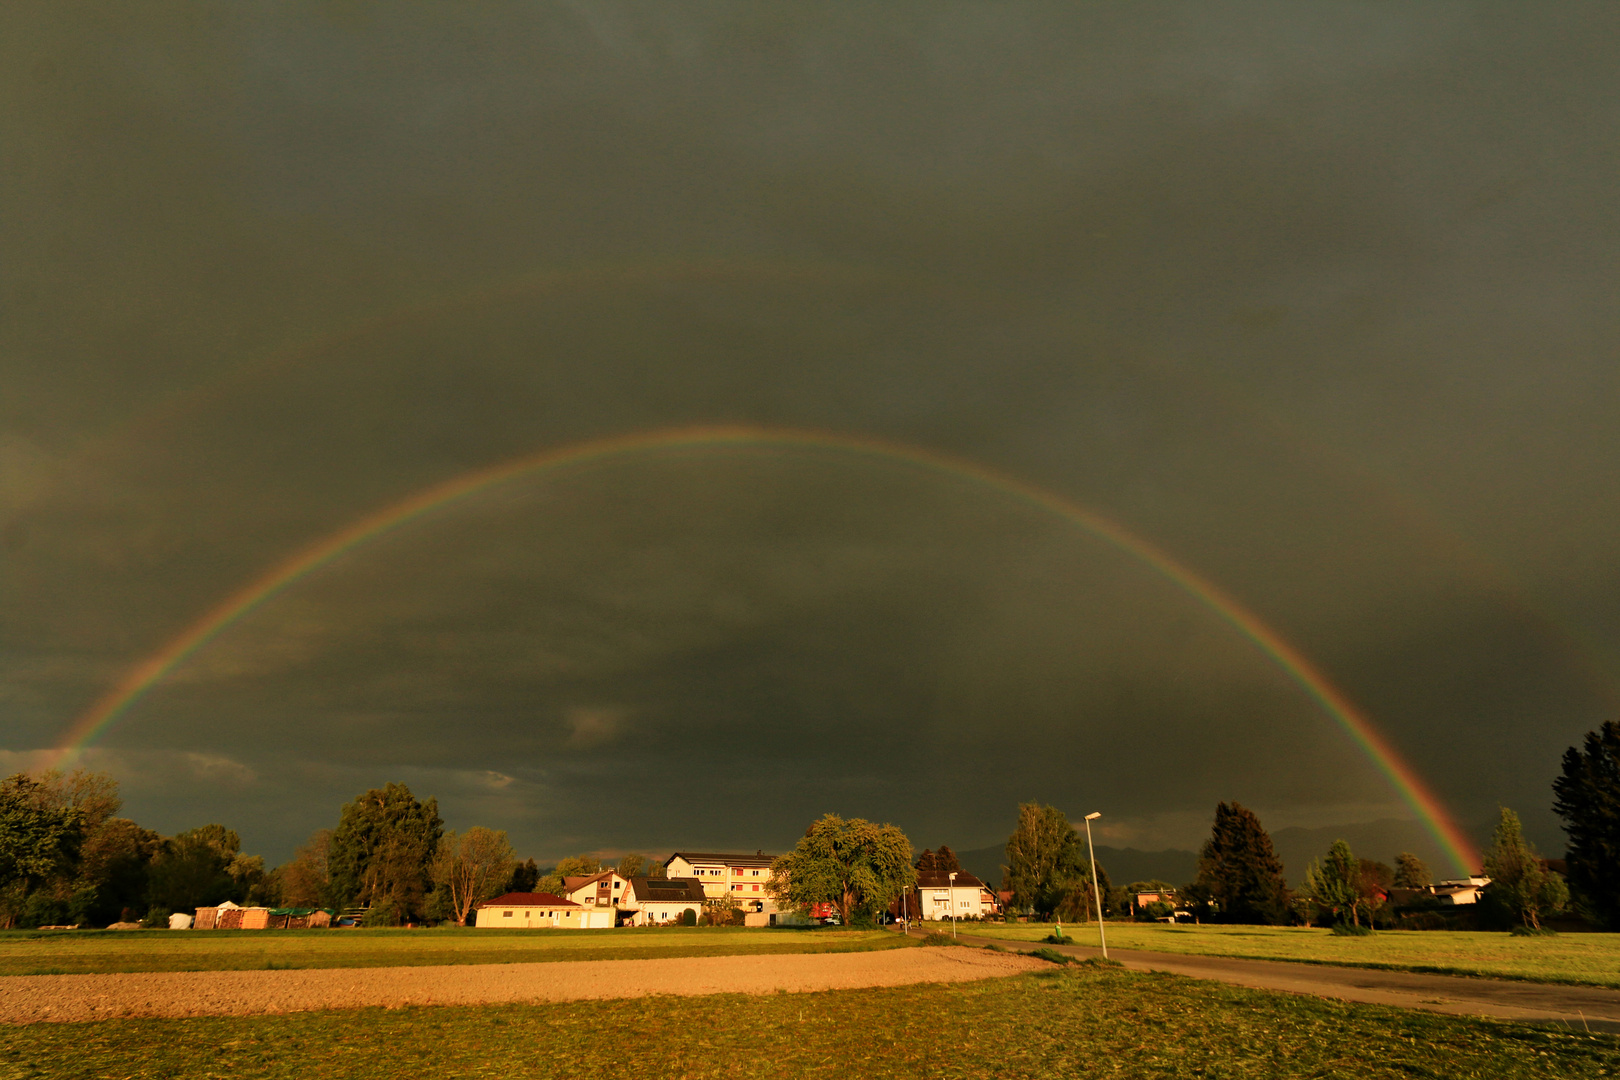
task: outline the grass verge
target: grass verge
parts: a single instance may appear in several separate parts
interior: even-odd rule
[[[870,951],[907,945],[898,935],[880,931],[662,927],[589,930],[511,930],[456,928],[428,930],[144,931],[0,932],[0,975],[324,968],[490,964],[725,955]]]
[[[1620,1067],[1620,1038],[1256,991],[1159,974],[1132,973],[1080,965],[1020,977],[972,983],[752,997],[651,998],[544,1005],[333,1011],[250,1018],[110,1021],[0,1028],[0,1075],[7,1077],[229,1077],[242,1080],[318,1077],[372,1080],[461,1075],[578,1076],[609,1047],[619,1070],[683,1077],[997,1077],[1013,1080],[1086,1076],[1378,1080],[1419,1076],[1488,1080],[1613,1076]]]
[[[1436,931],[1387,931],[1368,936],[1342,936],[1321,928],[1230,926],[1175,926],[1108,923],[1107,932],[1110,947],[1192,955],[1208,955],[1563,984],[1620,988],[1620,934],[1570,934],[1524,937],[1503,933]],[[982,938],[1032,943],[1044,941],[1052,929],[1045,924],[980,924],[961,932]],[[1095,923],[1066,927],[1065,938],[1069,945],[1096,946],[1097,932]]]

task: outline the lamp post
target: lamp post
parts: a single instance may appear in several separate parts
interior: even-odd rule
[[[1085,815],[1084,819],[1086,826],[1088,845],[1088,855],[1090,859],[1099,921],[1099,933],[1101,945],[1102,957],[1107,960],[1106,934],[1103,919],[1103,910],[1091,832],[1091,821],[1101,816],[1100,812],[1094,812]]]
[[[957,937],[954,892],[954,880],[958,872],[950,872],[948,876],[948,903],[951,912],[952,926],[952,933],[953,939]]]

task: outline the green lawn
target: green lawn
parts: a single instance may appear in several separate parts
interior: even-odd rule
[[[1285,927],[1209,926],[1109,923],[1107,930],[1110,947],[1179,953],[1296,961],[1620,988],[1620,934],[1579,933],[1545,937],[1516,937],[1506,933],[1434,931],[1384,931],[1369,937],[1339,937],[1324,929]],[[1039,941],[1053,931],[1049,924],[960,924],[959,932],[1012,941]],[[1096,923],[1065,926],[1065,933],[1079,945],[1096,945],[1098,936]]]
[[[861,951],[905,946],[897,935],[877,931],[659,927],[585,930],[424,929],[342,929],[275,931],[0,931],[0,975],[112,972],[361,967],[507,963],[741,954]]]
[[[682,1078],[765,1077],[1070,1078],[1084,1076],[1374,1080],[1423,1076],[1451,1080],[1613,1076],[1620,1070],[1620,1038],[1557,1029],[1445,1016],[1242,989],[1165,975],[1057,967],[1039,974],[973,983],[754,997],[653,998],[566,1004],[313,1012],[279,1016],[41,1024],[0,1029],[0,1077],[26,1077],[369,1078],[384,1080],[438,1076],[572,1077],[599,1070]]]

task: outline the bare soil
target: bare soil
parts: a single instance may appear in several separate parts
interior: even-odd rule
[[[768,955],[419,967],[46,975],[0,977],[0,1022],[12,1024],[80,1021],[128,1017],[182,1017],[208,1015],[248,1015],[346,1008],[559,1001],[665,995],[796,992],[978,980],[1049,968],[1044,962],[1019,955],[964,948],[909,948],[865,953]]]

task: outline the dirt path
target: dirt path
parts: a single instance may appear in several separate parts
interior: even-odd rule
[[[1256,988],[1285,991],[1358,1002],[1400,1006],[1461,1015],[1481,1015],[1516,1020],[1564,1022],[1577,1029],[1620,1031],[1620,991],[1610,989],[1258,960],[1117,949],[1110,948],[1109,955],[1129,969],[1162,971]],[[963,935],[963,941],[1029,950],[1041,945]],[[1098,948],[1066,946],[1057,950],[1079,957],[1099,957]]]
[[[677,994],[800,992],[984,979],[1048,968],[1045,962],[1013,954],[949,947],[853,953],[802,954],[421,967],[11,976],[0,978],[0,1022],[78,1021],[125,1017],[180,1017],[206,1015],[246,1015],[340,1008],[558,1001]]]

